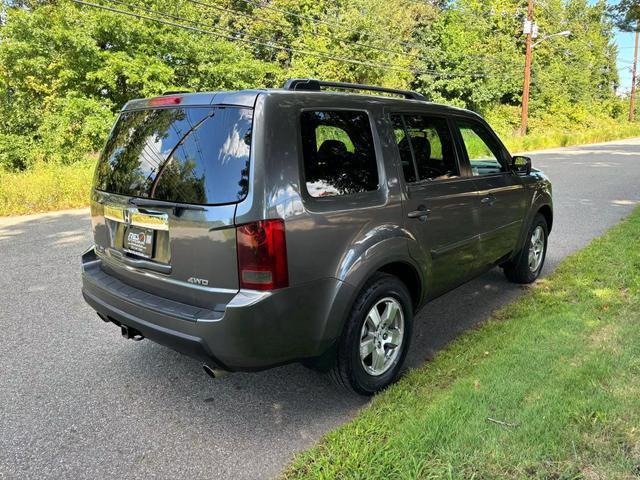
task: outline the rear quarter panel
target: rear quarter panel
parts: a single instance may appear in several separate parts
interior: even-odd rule
[[[353,298],[372,273],[384,265],[396,261],[413,262],[408,254],[407,241],[411,241],[411,236],[403,227],[403,214],[396,156],[385,136],[386,131],[382,114],[383,105],[375,99],[352,98],[346,95],[337,102],[334,95],[277,92],[262,94],[256,103],[254,127],[254,166],[252,176],[253,191],[245,201],[238,205],[235,221],[239,224],[262,218],[283,218],[286,223],[286,236],[290,284],[293,288],[306,284],[312,290],[315,282],[328,278],[336,279],[345,284],[348,294],[336,292],[336,302],[327,302],[326,311],[320,315],[326,319],[326,337],[334,337],[338,335]],[[378,165],[379,187],[377,191],[345,196],[313,198],[308,195],[304,182],[300,125],[300,116],[303,110],[336,110],[340,109],[366,111],[369,115]]]

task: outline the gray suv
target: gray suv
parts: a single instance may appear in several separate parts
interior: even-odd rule
[[[104,321],[118,325],[126,338],[138,340],[146,338],[202,360],[206,373],[257,370],[296,361],[330,373],[337,382],[361,394],[373,394],[398,377],[410,342],[414,315],[424,303],[499,265],[510,281],[532,283],[542,270],[552,219],[551,184],[525,157],[512,157],[485,121],[470,111],[429,103],[419,93],[353,84],[297,79],[288,81],[283,89],[204,93],[177,93],[127,102],[111,132],[96,169],[90,205],[95,245],[82,255],[82,295]]]

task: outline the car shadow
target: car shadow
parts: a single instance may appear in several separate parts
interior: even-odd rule
[[[354,395],[332,384],[329,379],[298,364],[291,364],[259,372],[229,374],[213,380],[204,373],[200,362],[145,340],[139,344],[124,341],[118,363],[124,378],[134,377],[141,393],[161,389],[155,400],[148,396],[146,401],[157,402],[159,409],[165,401],[180,403],[185,414],[196,415],[192,421],[222,423],[230,429],[250,421],[256,429],[282,429],[284,433],[294,431],[303,438],[310,433],[304,430],[314,425],[326,425],[327,418],[344,419],[352,416],[358,408],[367,403],[367,398]],[[495,269],[431,302],[415,316],[412,344],[407,359],[407,368],[417,368],[461,334],[487,320],[495,308],[509,302],[523,292],[523,287],[509,283],[500,270]],[[109,335],[119,336],[116,326],[106,325]],[[210,408],[216,411],[215,418],[209,415]],[[196,407],[199,403],[206,405],[207,409]]]

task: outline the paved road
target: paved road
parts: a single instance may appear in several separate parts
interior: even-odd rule
[[[176,479],[217,478],[267,478],[275,475],[295,452],[313,444],[321,434],[352,417],[366,401],[346,395],[299,365],[293,365],[255,374],[236,374],[214,381],[203,373],[199,363],[146,341],[138,343],[123,340],[115,327],[101,322],[82,299],[79,290],[79,253],[90,243],[87,211],[74,211],[40,216],[0,219],[0,467],[0,478],[102,478],[172,478]],[[556,217],[545,272],[549,272],[561,259],[613,225],[640,202],[640,139],[608,144],[543,152],[533,155],[535,166],[546,171],[554,182]],[[486,319],[494,308],[518,296],[522,289],[507,283],[497,269],[431,303],[417,318],[414,344],[409,359],[416,366],[464,330]]]

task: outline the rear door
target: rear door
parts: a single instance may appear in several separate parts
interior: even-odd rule
[[[175,106],[124,111],[120,116],[107,142],[96,170],[92,207],[96,251],[103,260],[103,268],[112,275],[133,286],[167,298],[211,309],[225,304],[238,289],[238,283],[234,218],[236,204],[247,196],[249,174],[252,121],[252,110],[246,107]]]
[[[455,119],[456,129],[455,133],[459,136],[465,160],[469,162],[471,172],[479,194],[480,249],[482,261],[485,266],[494,264],[507,256],[516,248],[527,206],[527,200],[524,186],[521,177],[512,172],[509,166],[509,155],[493,132],[481,122],[474,119],[458,117]]]
[[[449,123],[444,116],[410,113],[390,115],[401,160],[406,192],[404,213],[406,227],[418,241],[412,244],[410,254],[423,265],[431,264],[430,289],[432,294],[438,294],[466,280],[478,270],[477,196],[475,183],[471,177],[465,175],[466,170],[460,168]]]

